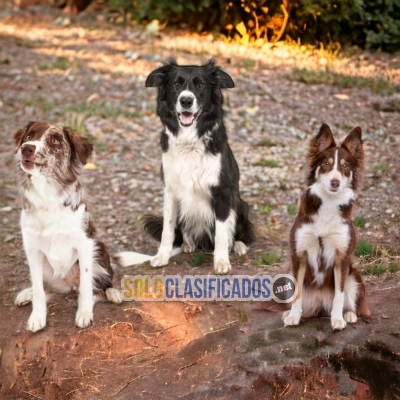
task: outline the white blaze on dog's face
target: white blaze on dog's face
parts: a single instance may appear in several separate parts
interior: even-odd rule
[[[333,195],[340,193],[343,189],[347,187],[355,189],[355,183],[354,181],[357,170],[361,165],[362,161],[362,149],[361,130],[357,127],[350,133],[340,147],[336,145],[329,127],[322,127],[319,134],[314,140],[310,152],[309,157],[311,165],[311,175],[308,180],[312,183],[319,183],[328,194]]]
[[[182,126],[190,126],[194,121],[199,111],[199,107],[197,99],[194,93],[189,90],[184,90],[179,94],[176,105],[176,110],[178,115],[179,121]]]
[[[30,122],[26,128],[17,132],[14,137],[17,145],[17,158],[22,171],[30,175],[35,176],[53,177],[57,179],[62,183],[70,183],[79,173],[80,167],[85,164],[92,150],[92,146],[87,139],[80,136],[75,132],[59,126],[53,126],[44,122]]]
[[[157,112],[165,126],[175,135],[183,128],[194,126],[200,136],[212,128],[209,121],[214,121],[221,118],[222,108],[221,110],[222,100],[221,88],[234,88],[234,83],[231,77],[225,72],[216,66],[214,62],[210,61],[201,66],[178,66],[174,61],[157,69],[150,74],[146,81],[146,87],[158,87],[158,103]]]

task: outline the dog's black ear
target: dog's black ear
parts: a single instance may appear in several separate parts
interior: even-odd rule
[[[230,75],[225,72],[219,67],[218,67],[213,59],[209,59],[203,66],[205,69],[210,71],[214,78],[214,82],[213,83],[222,89],[223,88],[231,88],[235,87],[234,82],[230,76]]]
[[[326,150],[332,147],[336,146],[335,139],[334,141],[333,135],[328,125],[324,123],[323,123],[318,134],[312,141],[318,152],[321,152]]]
[[[79,135],[74,131],[66,127],[63,127],[63,132],[70,144],[71,150],[71,162],[79,160],[83,166],[87,161],[93,150],[93,145],[85,138]]]
[[[176,61],[174,59],[170,59],[166,64],[161,67],[158,68],[152,72],[150,74],[147,78],[145,84],[146,87],[159,87],[165,85],[168,79],[168,76],[172,68],[177,65]]]
[[[363,150],[362,143],[363,145],[362,136],[362,132],[360,127],[356,127],[348,134],[346,138],[343,142],[341,146],[347,149],[352,156],[356,159],[361,161],[363,157]]]
[[[15,143],[18,149],[22,144],[22,141],[25,135],[28,131],[36,122],[35,121],[31,121],[22,129],[20,129],[16,132],[15,133],[13,137],[14,137]]]

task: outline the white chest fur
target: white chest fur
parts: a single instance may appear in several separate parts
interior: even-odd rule
[[[185,220],[186,223],[193,226],[200,224],[196,229],[203,234],[206,226],[210,226],[214,221],[214,213],[211,206],[211,187],[219,184],[219,180],[221,167],[221,154],[213,154],[206,151],[206,148],[203,140],[198,138],[195,127],[190,127],[180,134],[176,137],[167,131],[169,138],[169,143],[168,151],[163,154],[162,159],[165,187],[174,197],[178,201],[180,209],[180,218]]]
[[[321,191],[319,187],[312,187],[311,192],[318,195],[322,202],[318,212],[311,217],[312,222],[303,224],[296,232],[296,252],[299,257],[306,251],[308,255],[308,261],[314,272],[314,275],[318,284],[322,284],[324,277],[323,272],[319,272],[320,262],[323,257],[326,267],[331,267],[337,254],[344,255],[349,247],[350,237],[349,225],[342,217],[340,213],[340,205],[348,204],[354,198],[354,191],[345,189],[343,194],[339,193],[339,196],[330,196]]]
[[[85,207],[83,203],[74,211],[69,207],[64,206],[65,197],[60,195],[58,188],[51,185],[43,186],[40,180],[39,185],[34,181],[34,187],[24,193],[32,206],[27,211],[23,210],[21,214],[21,227],[26,251],[28,252],[32,249],[41,251],[46,257],[54,271],[54,275],[64,277],[72,266],[78,259],[77,247],[84,241],[88,239],[84,231]]]

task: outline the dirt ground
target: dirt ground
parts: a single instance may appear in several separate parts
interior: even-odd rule
[[[0,8],[0,211],[2,222],[0,229],[0,399],[129,399],[134,398],[161,399],[400,399],[400,273],[400,226],[399,150],[400,146],[400,56],[349,50],[347,56],[336,56],[326,51],[285,44],[267,45],[260,50],[170,29],[152,32],[141,27],[111,25],[105,12],[90,10],[71,20],[52,8],[34,7],[21,11],[6,7]],[[231,146],[241,170],[241,193],[250,206],[258,240],[245,257],[230,256],[234,274],[276,274],[288,266],[288,236],[298,196],[304,188],[305,154],[309,140],[325,121],[340,140],[355,126],[362,127],[366,153],[366,166],[357,201],[358,232],[367,249],[356,259],[364,277],[373,314],[341,332],[332,333],[329,319],[310,319],[293,329],[284,328],[279,314],[264,312],[258,303],[197,302],[96,304],[94,326],[81,330],[73,324],[78,301],[75,295],[53,295],[48,304],[47,328],[34,334],[24,330],[32,306],[17,308],[13,303],[16,293],[30,283],[19,227],[20,202],[15,177],[13,133],[32,119],[70,126],[91,139],[96,150],[82,177],[98,234],[113,252],[131,250],[155,255],[157,244],[141,231],[138,218],[147,211],[160,212],[162,205],[159,136],[161,125],[155,114],[156,91],[143,87],[147,74],[173,55],[182,64],[199,64],[212,56],[233,78],[237,87],[225,91],[225,121]],[[173,258],[167,267],[155,270],[146,264],[117,271],[116,286],[123,274],[170,274],[191,275],[212,273],[212,255],[203,258],[183,255]],[[295,70],[361,77],[376,86],[339,87],[333,84],[299,82]],[[388,90],[379,90],[380,77],[391,85]]]

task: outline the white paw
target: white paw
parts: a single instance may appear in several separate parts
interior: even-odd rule
[[[33,291],[32,287],[30,287],[23,290],[18,293],[16,298],[14,302],[16,306],[22,306],[32,302],[33,296]]]
[[[185,242],[181,245],[181,249],[183,253],[191,253],[195,251],[196,249],[196,247]]]
[[[82,311],[78,310],[75,321],[76,325],[81,328],[84,328],[92,324],[93,320],[93,311],[88,310],[84,311]]]
[[[122,297],[121,293],[118,289],[112,288],[107,288],[105,292],[107,299],[111,302],[118,304],[122,303]]]
[[[240,256],[241,255],[245,255],[248,251],[248,247],[241,241],[235,241],[234,245],[234,249],[233,247],[235,253]]]
[[[38,331],[42,329],[46,326],[46,312],[32,312],[28,320],[26,329],[31,331],[34,332]]]
[[[214,263],[214,270],[216,274],[226,274],[231,271],[231,265],[229,261],[229,259],[221,259],[215,262]]]
[[[353,312],[349,311],[344,314],[344,320],[349,323],[356,323],[357,321],[357,317],[355,313]]]
[[[345,328],[347,324],[346,321],[342,318],[337,318],[331,317],[331,323],[333,330],[341,330]]]
[[[290,315],[290,312],[286,311],[283,316],[284,326],[294,326],[299,325],[301,317],[301,314]],[[284,315],[287,313],[288,313],[286,316]]]
[[[160,267],[168,264],[168,263],[170,256],[170,252],[166,253],[160,253],[160,252],[156,255],[155,255],[151,261],[151,265],[154,267]]]

